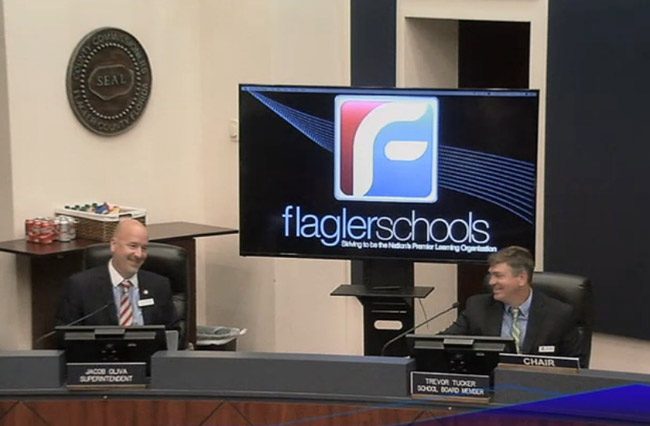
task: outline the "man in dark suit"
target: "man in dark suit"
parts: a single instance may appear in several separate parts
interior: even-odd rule
[[[488,257],[490,279],[489,283],[493,294],[478,294],[467,299],[466,306],[452,325],[440,334],[500,336],[512,337],[515,341],[519,353],[559,356],[582,357],[579,334],[573,308],[569,305],[545,295],[532,287],[531,282],[534,266],[533,258],[527,249],[511,245]]]
[[[88,316],[77,324],[85,325],[119,325],[126,326],[151,324],[164,325],[168,328],[175,328],[177,318],[172,300],[170,282],[165,277],[140,269],[147,256],[148,234],[145,226],[136,220],[128,219],[119,223],[110,242],[112,257],[107,264],[77,273],[67,279],[64,288],[64,294],[56,317],[58,325],[68,325],[82,318]]]

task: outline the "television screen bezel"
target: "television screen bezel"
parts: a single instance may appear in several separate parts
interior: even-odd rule
[[[537,101],[536,138],[535,179],[534,188],[535,192],[534,203],[534,220],[532,224],[533,229],[531,246],[526,248],[534,254],[537,241],[537,235],[539,195],[539,177],[540,123],[541,119],[540,102],[540,89],[532,88],[450,88],[416,87],[357,86],[268,84],[259,83],[238,83],[238,98],[242,95],[244,87],[262,87],[271,91],[281,91],[286,89],[297,91],[330,91],[335,90],[343,92],[364,91],[387,92],[379,95],[397,96],[397,92],[410,93],[415,95],[433,92],[441,94],[452,94],[459,95],[465,92],[478,95],[494,93],[498,97],[510,94],[533,97]],[[353,255],[344,254],[314,253],[287,251],[244,251],[240,241],[239,248],[239,256],[246,257],[303,258],[308,259],[376,261],[396,262],[409,261],[421,263],[486,264],[487,253],[484,259],[460,258],[445,259],[434,256],[430,258],[420,257],[411,258],[404,256],[379,255],[364,251]],[[238,217],[240,226],[239,238],[241,239],[242,209],[243,200],[241,196],[242,171],[241,154],[243,145],[239,139],[239,155],[240,159],[238,181],[240,194],[238,203],[239,209]],[[241,126],[241,102],[239,102],[239,123]]]

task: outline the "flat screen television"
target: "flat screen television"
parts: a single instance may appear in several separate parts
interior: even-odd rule
[[[449,373],[490,375],[499,362],[499,353],[516,353],[513,339],[494,336],[439,335],[423,334],[411,334],[406,336],[410,354],[415,358],[417,371],[441,372]]]
[[[538,120],[538,90],[456,90],[246,85],[239,88],[240,168],[240,254],[246,256],[285,256],[356,259],[388,258],[421,261],[484,262],[488,254],[509,245],[520,245],[534,250],[535,235]]]
[[[114,326],[98,326],[75,325],[71,326],[57,326],[56,330],[60,349],[65,350],[66,363],[98,363],[145,362],[149,365],[151,357],[157,351],[166,350],[167,346],[165,334],[165,327],[161,325],[150,325],[126,327]]]

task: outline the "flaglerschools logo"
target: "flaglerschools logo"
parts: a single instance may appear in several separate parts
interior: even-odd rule
[[[341,94],[335,98],[335,196],[338,200],[357,201],[377,201],[434,203],[437,199],[438,106],[438,99],[433,97],[346,96]]]

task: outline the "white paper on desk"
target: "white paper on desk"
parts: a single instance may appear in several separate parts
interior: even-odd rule
[[[226,327],[220,327],[198,326],[197,329],[197,344],[202,345],[222,345],[230,342],[238,337],[243,335],[247,332],[246,328],[242,329]]]

